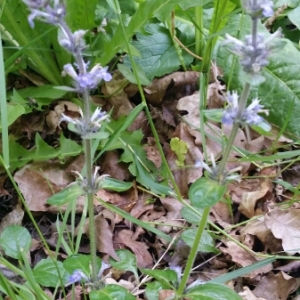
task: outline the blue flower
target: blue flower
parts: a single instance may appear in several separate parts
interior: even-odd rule
[[[61,1],[59,0],[54,0],[53,2],[53,6],[50,6],[50,1],[48,0],[23,0],[23,2],[27,5],[31,12],[29,16],[28,17],[28,22],[33,29],[34,25],[34,19],[37,18],[42,20],[43,22],[53,24],[59,24],[63,19],[66,13],[65,7],[64,5],[59,3]]]
[[[246,12],[253,18],[259,18],[270,17],[274,14],[273,7],[273,1],[269,0],[244,0],[243,2]]]
[[[66,33],[63,27],[61,27],[62,37],[59,37],[59,44],[68,51],[74,54],[86,48],[86,44],[84,39],[83,38],[87,31],[85,30],[78,30],[73,33],[69,35]]]
[[[64,66],[63,76],[67,74],[74,79],[75,84],[75,88],[74,91],[81,92],[85,91],[86,90],[91,90],[95,89],[102,80],[106,81],[110,81],[112,78],[111,74],[107,72],[108,68],[109,67],[101,67],[100,64],[95,65],[90,71],[83,74],[77,74],[74,68],[71,64],[68,64]]]
[[[68,282],[68,284],[72,284],[82,281],[80,280],[88,281],[89,279],[83,272],[79,270],[75,270],[70,276]]]
[[[263,118],[262,117],[257,114],[259,113],[267,113],[267,111],[263,110],[263,106],[259,104],[261,103],[260,102],[257,98],[253,99],[252,103],[246,108],[241,112],[240,117],[238,117],[238,112],[239,108],[238,101],[239,95],[235,92],[231,93],[227,93],[227,99],[228,105],[224,111],[222,119],[222,123],[230,125],[239,122],[243,125],[247,124],[250,125],[256,125],[262,122]]]

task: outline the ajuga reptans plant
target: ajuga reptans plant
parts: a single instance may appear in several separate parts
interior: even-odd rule
[[[102,180],[105,176],[98,176],[98,168],[93,172],[91,145],[91,139],[101,130],[103,123],[109,121],[109,115],[98,107],[92,114],[90,110],[90,92],[98,86],[102,80],[109,81],[113,78],[108,72],[108,67],[103,67],[98,64],[90,68],[89,63],[84,57],[84,50],[88,47],[85,42],[84,37],[87,31],[83,30],[79,30],[72,32],[65,21],[66,9],[61,0],[23,0],[30,11],[28,19],[30,26],[34,27],[34,22],[36,19],[43,22],[54,25],[58,27],[58,41],[61,46],[73,55],[74,61],[72,64],[66,64],[62,72],[63,76],[69,75],[73,80],[73,87],[59,87],[62,89],[79,93],[83,102],[83,111],[80,119],[73,119],[63,114],[60,122],[65,121],[69,123],[69,128],[77,133],[82,137],[83,141],[85,156],[86,177],[79,175],[78,179],[86,193],[88,201],[89,221],[90,248],[92,260],[92,276],[91,280],[95,285],[99,273],[96,262],[96,250],[94,216],[93,195],[98,190]],[[74,282],[78,280],[80,274],[76,272],[72,278]]]

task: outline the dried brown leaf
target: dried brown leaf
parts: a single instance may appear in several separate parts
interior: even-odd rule
[[[253,291],[253,294],[258,297],[265,297],[266,299],[279,300],[286,300],[290,294],[298,288],[300,283],[300,279],[294,278],[282,272],[277,273],[276,275],[271,272],[264,276],[260,281]]]
[[[254,295],[250,289],[246,286],[243,287],[243,292],[240,292],[239,294],[242,298],[244,300],[267,300],[269,299],[259,297],[259,298]]]
[[[289,255],[293,255],[300,252],[300,245],[299,241],[300,237],[300,210],[291,208],[292,209],[286,210],[275,209],[269,212],[265,216],[265,224],[268,229],[270,229],[275,237],[282,240],[282,246],[285,252],[289,254]]]
[[[14,210],[9,213],[1,220],[0,225],[0,235],[6,227],[13,225],[21,225],[24,216],[24,212],[21,206],[21,203],[18,203]]]
[[[148,246],[143,242],[140,242],[132,239],[134,235],[134,233],[130,230],[120,230],[122,231],[118,232],[116,237],[115,242],[119,242],[123,244],[128,248],[133,251],[136,256],[138,268],[151,268],[153,265],[153,260],[148,250]]]
[[[230,255],[232,259],[232,261],[243,267],[253,264],[259,261],[259,259],[240,247],[240,246],[235,243],[231,241],[229,241],[225,243],[227,247],[220,247],[220,250],[224,253],[226,253]],[[242,277],[246,277],[253,278],[259,274],[267,273],[273,269],[273,268],[272,264],[269,264],[265,266],[252,272],[245,275]]]

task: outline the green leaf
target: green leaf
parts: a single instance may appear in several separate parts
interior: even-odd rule
[[[157,281],[153,281],[153,282],[146,283],[145,296],[146,294],[147,299],[155,300],[159,300],[159,290],[163,289],[163,287],[161,283]]]
[[[122,192],[126,191],[131,188],[133,184],[130,182],[124,182],[113,178],[107,177],[101,181],[101,188],[106,190],[118,192]]]
[[[119,270],[131,271],[135,276],[137,279],[138,277],[136,256],[132,254],[129,250],[123,249],[119,250],[116,250],[116,252],[119,258],[119,261],[117,261],[112,258],[109,259],[109,262],[111,266]]]
[[[90,269],[91,263],[91,257],[92,256],[88,255],[76,254],[78,255],[73,255],[65,259],[63,263],[64,268],[71,274],[76,270],[80,270],[85,273],[87,277],[91,277],[91,267]],[[101,260],[98,256],[97,259],[97,269],[100,270],[101,266]]]
[[[189,190],[189,199],[190,199],[193,206],[201,208],[213,206],[215,204],[222,198],[226,190],[226,185],[221,185],[217,182],[208,178],[204,177],[202,177],[195,181],[191,186]]]
[[[52,205],[60,206],[65,204],[71,201],[76,201],[78,197],[84,194],[86,194],[85,193],[81,186],[76,182],[74,183],[73,183],[61,191],[59,192],[47,199],[47,204]]]
[[[49,258],[39,261],[33,270],[33,274],[37,283],[45,287],[56,287],[61,284],[60,283],[60,278],[62,278],[64,284],[68,283],[68,278],[70,275],[65,269],[62,262],[58,261],[53,262],[53,260]]]
[[[176,154],[178,159],[175,162],[178,167],[184,167],[185,164],[184,163],[186,155],[188,150],[188,146],[187,143],[181,140],[177,137],[171,139],[170,144],[171,150]]]
[[[154,278],[162,284],[164,288],[173,289],[174,289],[174,287],[178,281],[177,273],[175,271],[171,270],[157,270],[145,269],[141,269],[141,272]]]
[[[91,291],[89,294],[89,299],[92,300],[100,300],[98,299],[105,300],[116,300],[114,299],[121,300],[136,300],[135,296],[134,296],[128,292],[128,290],[123,287],[119,285],[111,284],[107,285],[102,289],[97,291]]]
[[[203,6],[211,1],[212,0],[186,0],[179,3],[179,6],[184,10],[186,10],[192,7],[199,6]]]
[[[118,69],[126,79],[132,83],[137,84],[138,84],[134,74],[129,66],[127,66],[123,64],[119,64],[117,65]],[[141,84],[146,86],[150,85],[151,82],[148,79],[144,73],[144,72],[140,66],[136,65],[138,77]]]
[[[137,41],[132,42],[133,46],[138,49],[141,57],[135,57],[136,64],[142,67],[148,79],[151,80],[155,77],[160,77],[166,74],[168,74],[176,70],[178,70],[181,64],[170,34],[168,30],[158,24],[151,24],[146,27],[146,31],[151,35],[143,35],[139,33],[137,35]],[[186,64],[191,63],[193,59],[190,55],[185,52],[182,54]],[[124,61],[125,64],[130,64],[129,60],[127,57]]]
[[[16,259],[20,259],[22,257],[21,255],[21,251],[25,252],[26,253],[28,252],[31,246],[31,237],[27,229],[21,226],[13,225],[4,229],[0,236],[0,243],[2,248],[3,248],[6,255]]]
[[[198,225],[200,221],[203,211],[203,209],[199,208],[195,208],[199,213],[201,215],[196,214],[193,210],[188,207],[183,207],[181,210],[181,214],[184,219],[188,222],[192,224]]]
[[[38,98],[57,99],[58,99],[64,96],[67,92],[62,90],[56,89],[54,85],[41,85],[43,86],[35,87],[31,87],[23,89],[19,89],[17,92],[20,96],[24,98],[29,97]],[[48,102],[51,103],[51,102],[52,101]]]
[[[236,293],[231,289],[224,285],[218,284],[209,283],[205,283],[198,286],[189,290],[187,294],[185,294],[185,297],[191,300],[216,300],[214,299],[223,300],[242,300],[242,298]]]
[[[9,104],[8,102],[7,107],[7,126],[9,126],[15,121],[22,115],[25,113],[25,109],[22,105],[18,104]],[[2,131],[2,127],[0,125],[0,131]]]
[[[203,233],[201,237],[201,240],[198,246],[197,251],[205,252],[209,253],[210,252],[218,253],[218,252],[215,247],[213,238],[211,236],[207,231],[203,231]],[[182,240],[189,246],[192,247],[194,242],[197,231],[197,228],[193,228],[195,229],[189,229],[184,231],[181,235]]]

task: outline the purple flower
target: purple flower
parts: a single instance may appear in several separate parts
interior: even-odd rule
[[[253,18],[259,18],[270,17],[274,14],[273,7],[273,1],[269,0],[244,0],[243,2],[246,12]]]
[[[41,19],[43,22],[53,24],[59,24],[63,19],[66,13],[65,7],[64,5],[59,3],[61,1],[59,0],[50,1],[48,0],[23,0],[23,2],[27,5],[31,12],[28,18],[29,23],[32,28],[34,27],[34,19],[37,18]],[[49,3],[50,3],[53,2],[53,3],[52,7]]]
[[[81,280],[88,281],[89,279],[83,272],[79,270],[75,270],[70,276],[68,282],[68,284],[73,284],[77,282],[80,282]]]
[[[252,103],[245,109],[241,113],[240,117],[238,117],[238,112],[239,108],[238,101],[239,95],[235,92],[231,93],[233,94],[228,93],[227,97],[227,101],[229,105],[226,108],[223,114],[222,121],[223,124],[226,124],[230,125],[239,122],[243,125],[244,124],[252,125],[256,125],[262,122],[263,118],[262,117],[257,114],[259,113],[267,113],[267,111],[263,110],[263,106],[258,103],[261,102],[257,99],[253,99]]]
[[[59,44],[68,51],[74,54],[75,53],[84,49],[85,47],[86,49],[86,44],[84,39],[83,37],[86,33],[88,31],[84,30],[78,30],[76,31],[70,36],[65,32],[63,27],[61,27],[61,30],[63,37],[59,37]]]
[[[95,65],[90,71],[85,73],[86,74],[77,74],[74,68],[71,64],[68,64],[64,66],[63,76],[67,74],[74,79],[75,83],[75,91],[79,92],[83,92],[85,90],[91,90],[95,89],[102,80],[106,81],[110,81],[112,78],[111,73],[110,75],[107,71],[108,67],[101,68],[100,64]]]
[[[241,41],[233,37],[226,33],[226,39],[224,44],[226,44],[229,51],[239,56],[240,56],[240,61],[243,68],[246,73],[255,74],[261,71],[262,68],[268,64],[268,58],[271,52],[272,48],[270,42],[276,37],[280,35],[280,31],[276,31],[276,32],[266,39],[262,33],[258,33],[254,39],[252,35],[247,35],[244,42]]]

